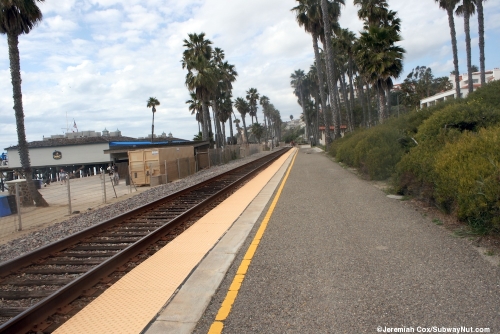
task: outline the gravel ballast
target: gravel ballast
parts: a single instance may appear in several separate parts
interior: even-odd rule
[[[31,251],[59,240],[90,227],[134,209],[152,202],[206,180],[269,154],[271,152],[262,152],[229,163],[224,165],[215,166],[201,171],[186,178],[167,184],[154,187],[146,191],[116,203],[71,217],[65,221],[34,231],[19,238],[0,245],[0,263],[8,261]]]

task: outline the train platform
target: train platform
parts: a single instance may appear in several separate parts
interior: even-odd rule
[[[174,303],[187,305],[188,309],[176,309],[176,312],[195,320],[190,323],[179,322],[170,324],[172,333],[188,332],[192,330],[205,309],[242,243],[245,239],[274,192],[291,160],[294,150],[290,150],[201,219],[151,257],[135,268],[55,331],[55,333],[142,333],[166,306]]]
[[[178,238],[124,277],[56,331],[57,333],[328,333],[429,332],[450,328],[496,333],[500,332],[500,268],[490,262],[465,239],[457,238],[407,203],[387,196],[384,192],[330,160],[321,150],[314,148],[293,149],[222,203]]]
[[[193,333],[348,333],[441,332],[470,333],[479,332],[500,333],[500,267],[491,262],[467,238],[459,238],[407,202],[392,198],[371,183],[360,178],[314,149],[301,149],[297,155],[282,189],[273,199],[274,205],[269,206],[239,252]]]

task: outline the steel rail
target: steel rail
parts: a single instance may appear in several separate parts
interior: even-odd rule
[[[14,317],[0,326],[0,333],[22,333],[37,328],[38,324],[52,314],[56,313],[57,309],[68,304],[83,294],[86,290],[99,283],[101,279],[114,272],[119,267],[123,265],[150,245],[162,238],[168,230],[191,217],[205,208],[218,198],[224,195],[243,182],[261,170],[265,168],[288,150],[284,149],[261,158],[187,188],[161,199],[145,205],[77,233],[64,239],[45,246],[23,256],[0,265],[0,273],[4,276],[32,264],[70,247],[91,236],[132,217],[140,215],[149,210],[211,183],[228,175],[233,174],[246,168],[250,165],[264,160],[265,162],[256,168],[246,173],[225,187],[164,225],[142,238],[90,270],[20,314]]]

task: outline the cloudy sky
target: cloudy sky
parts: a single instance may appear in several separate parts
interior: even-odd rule
[[[190,97],[184,83],[186,71],[181,68],[183,42],[188,33],[204,32],[213,43],[225,51],[227,61],[235,65],[239,75],[234,87],[234,97],[244,96],[246,90],[252,87],[270,98],[271,102],[280,110],[283,120],[299,117],[300,109],[289,85],[291,73],[297,69],[308,70],[314,59],[311,37],[296,24],[294,14],[289,10],[298,3],[292,0],[73,0],[57,1],[48,0],[39,5],[45,18],[31,33],[20,37],[23,100],[28,141],[41,140],[45,136],[64,133],[69,123],[70,131],[74,120],[80,130],[120,130],[124,136],[145,137],[151,132],[151,109],[146,108],[148,97],[156,97],[161,103],[155,116],[155,134],[171,132],[177,138],[191,139],[198,129],[195,119],[189,112],[185,103]],[[436,76],[448,75],[452,69],[452,57],[447,16],[432,0],[389,0],[390,9],[397,11],[402,21],[403,46],[406,50],[403,75],[395,82],[401,82],[416,65],[430,66]],[[1,36],[0,49],[0,149],[17,144],[6,36]],[[500,0],[485,1],[486,51],[486,68],[500,67]],[[341,25],[357,32],[363,28],[357,16],[357,9],[350,0],[346,0],[346,6],[342,9]],[[465,72],[465,47],[462,18],[456,18],[460,71]],[[477,16],[471,19],[473,63],[479,65],[477,46]]]

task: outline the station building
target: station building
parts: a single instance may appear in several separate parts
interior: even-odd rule
[[[119,130],[112,132],[105,129],[101,132],[92,131],[73,132],[63,135],[53,135],[49,137],[45,137],[40,141],[28,142],[31,165],[35,178],[51,177],[52,180],[57,179],[58,172],[63,169],[76,177],[80,177],[98,174],[112,164],[125,164],[129,162],[125,151],[145,148],[195,144],[199,145],[199,143],[173,137],[172,134],[156,136],[152,144],[151,138],[136,138],[123,136]],[[18,151],[18,145],[5,148],[9,160],[0,167],[3,172],[11,172],[22,167]]]

